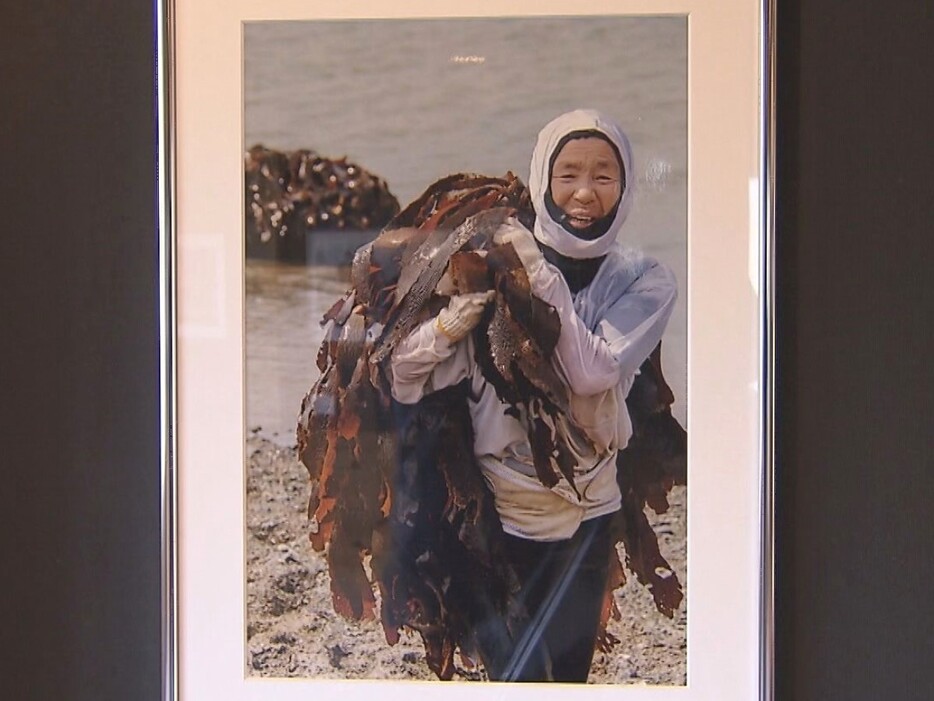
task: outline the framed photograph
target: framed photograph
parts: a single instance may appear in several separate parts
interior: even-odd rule
[[[772,698],[772,403],[773,369],[771,9],[765,0],[559,2],[344,2],[339,8],[280,1],[163,0],[159,5],[163,309],[165,699],[290,700],[317,694],[392,695],[467,694],[612,694],[621,698],[742,700]]]

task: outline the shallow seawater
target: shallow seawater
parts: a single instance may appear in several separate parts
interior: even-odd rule
[[[295,431],[301,400],[319,374],[315,361],[318,348],[323,338],[323,330],[320,324],[321,317],[349,286],[349,269],[329,266],[307,266],[264,261],[246,261],[246,408],[247,430],[254,430],[282,445],[294,444]]]

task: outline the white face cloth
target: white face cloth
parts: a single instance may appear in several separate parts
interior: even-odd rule
[[[606,116],[594,110],[577,110],[560,115],[541,130],[532,156],[529,187],[536,218],[534,233],[536,239],[564,256],[577,259],[596,258],[607,254],[616,242],[617,236],[632,207],[632,183],[634,178],[631,147],[628,139],[620,127]],[[545,204],[545,197],[550,184],[549,166],[553,153],[561,139],[568,134],[579,130],[595,130],[606,136],[616,147],[621,157],[626,185],[614,218],[605,234],[593,240],[583,240],[568,231],[551,217]]]

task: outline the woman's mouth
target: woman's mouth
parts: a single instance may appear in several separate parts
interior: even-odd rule
[[[591,225],[595,221],[594,217],[581,213],[567,213],[567,220],[570,225],[576,228],[585,228]]]

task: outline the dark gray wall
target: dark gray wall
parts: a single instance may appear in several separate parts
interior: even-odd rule
[[[934,350],[934,296],[932,292],[934,192],[930,177],[934,164],[934,94],[932,90],[934,5],[915,1],[835,3],[824,0],[779,0],[780,71],[779,208],[780,336],[779,461],[779,699],[934,699],[934,605],[930,597],[934,575],[934,476],[931,354]]]
[[[5,3],[0,28],[0,158],[3,185],[0,189],[2,312],[0,331],[2,474],[0,478],[0,573],[1,696],[6,699],[155,700],[160,694],[158,359],[153,10],[148,3],[109,0]]]
[[[0,31],[3,98],[0,102],[0,151],[3,155],[0,355],[3,468],[0,490],[2,683],[4,699],[155,700],[160,695],[157,266],[155,187],[154,11],[148,3],[98,0],[84,3],[36,2],[6,8]],[[932,335],[931,252],[932,90],[934,10],[917,0],[896,0],[882,7],[825,0],[780,0],[779,258],[780,300],[779,495],[779,699],[928,699],[934,697],[934,608],[928,595],[934,575],[934,467],[931,456]]]

